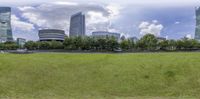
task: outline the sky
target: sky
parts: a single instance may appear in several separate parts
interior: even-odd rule
[[[118,32],[127,37],[132,37],[134,36],[139,38],[148,33],[153,34],[158,37],[165,37],[169,39],[179,39],[185,37],[194,38],[195,28],[195,7],[200,6],[200,0],[0,0],[0,6],[5,6],[12,7],[12,13],[11,18],[13,33],[14,38],[25,38],[28,40],[38,40],[38,30],[43,29],[60,29],[64,30],[68,36],[69,32],[70,16],[78,12],[83,12],[86,16],[86,34],[91,36],[91,32],[96,31],[101,31]]]

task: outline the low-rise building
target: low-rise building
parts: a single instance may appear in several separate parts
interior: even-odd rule
[[[120,39],[120,33],[111,32],[103,31],[94,31],[96,32],[92,32],[92,36],[94,37],[101,38],[112,37],[117,38],[115,39],[119,41]]]
[[[58,41],[64,41],[66,34],[65,36],[65,31],[64,30],[52,29],[42,29],[44,30],[39,30],[39,40],[42,41],[55,41],[53,40]]]

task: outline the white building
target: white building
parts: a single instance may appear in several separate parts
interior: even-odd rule
[[[92,32],[92,36],[95,37],[102,38],[111,37],[115,37],[117,41],[118,40],[119,42],[120,38],[120,35],[121,37],[120,33],[111,32],[103,31],[94,31],[96,32]]]

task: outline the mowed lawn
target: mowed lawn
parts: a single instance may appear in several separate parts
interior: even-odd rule
[[[79,54],[45,53],[41,54],[28,54],[24,55],[12,54],[0,54],[0,99],[200,99],[200,53],[144,53],[122,54]]]

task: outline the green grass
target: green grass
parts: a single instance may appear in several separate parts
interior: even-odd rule
[[[49,53],[47,54],[29,54],[25,55],[9,54],[0,54],[0,99],[200,99],[200,53],[148,53],[126,54],[69,54]]]

